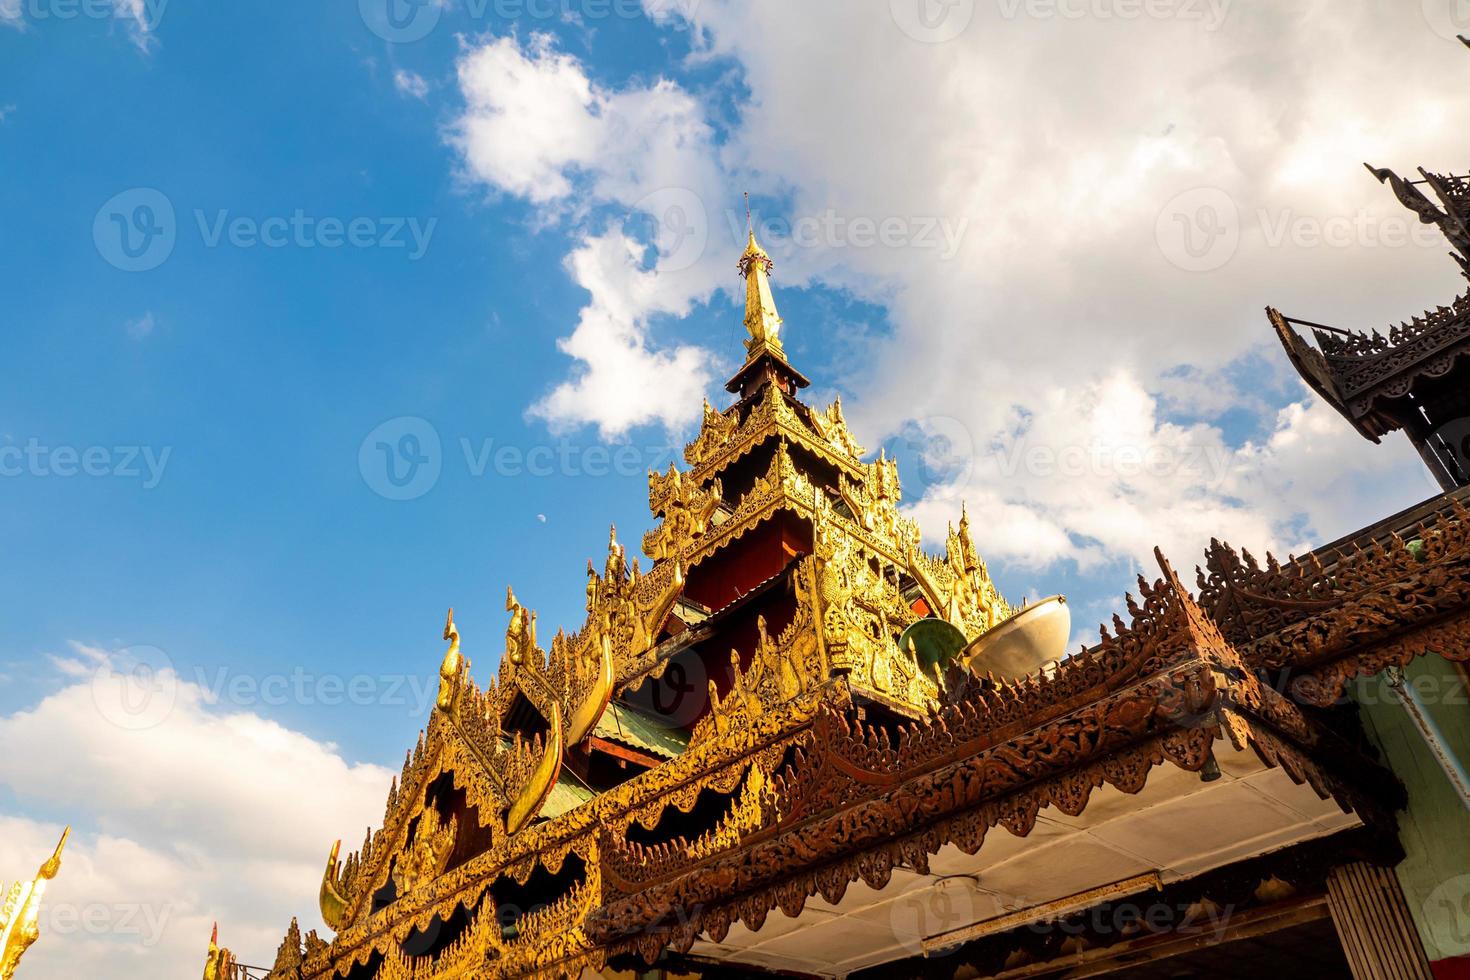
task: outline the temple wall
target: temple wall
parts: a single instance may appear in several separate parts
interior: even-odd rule
[[[1440,961],[1470,955],[1470,814],[1394,692],[1381,675],[1362,682],[1357,696],[1368,733],[1384,753],[1384,761],[1407,786],[1409,806],[1400,816],[1400,834],[1407,858],[1395,869],[1430,961]],[[1462,677],[1454,666],[1436,656],[1416,659],[1404,672],[1408,681],[1415,685],[1428,711],[1463,766],[1470,766],[1470,703]],[[1439,968],[1449,964],[1437,964],[1435,974],[1449,976]]]

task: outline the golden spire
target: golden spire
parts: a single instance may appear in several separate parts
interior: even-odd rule
[[[737,267],[746,281],[746,297],[744,323],[749,334],[746,345],[749,356],[754,357],[765,349],[784,359],[784,352],[779,336],[782,321],[777,311],[768,278],[774,263],[757,241],[752,227],[749,232],[748,242]]]
[[[71,827],[66,827],[52,856],[42,864],[35,879],[30,882],[18,882],[12,886],[0,908],[0,979],[9,980],[13,977],[23,955],[39,936],[39,915],[45,890],[48,882],[55,879],[60,870],[62,853],[69,837]]]

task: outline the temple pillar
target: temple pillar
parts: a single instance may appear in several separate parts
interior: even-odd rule
[[[1392,870],[1361,862],[1333,868],[1328,879],[1328,903],[1331,916],[1355,980],[1433,980],[1433,976],[1399,884]]]

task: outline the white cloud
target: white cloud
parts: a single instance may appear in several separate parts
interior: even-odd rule
[[[222,939],[250,962],[272,957],[293,914],[301,917],[303,928],[323,928],[316,916],[316,893],[326,852],[335,838],[355,845],[367,824],[379,818],[391,773],[380,767],[346,762],[335,749],[256,715],[211,707],[206,692],[165,669],[151,676],[124,670],[124,660],[75,643],[59,690],[31,708],[0,717],[0,743],[15,749],[0,755],[0,781],[28,814],[48,814],[52,820],[0,815],[0,867],[8,879],[30,873],[51,852],[63,818],[76,827],[61,873],[48,893],[40,940],[27,956],[25,967],[32,975],[147,980],[162,976],[191,976],[200,969],[212,922],[222,922]]]
[[[668,79],[613,92],[592,84],[578,60],[555,49],[549,37],[536,35],[523,47],[513,38],[494,38],[467,52],[459,61],[459,84],[467,106],[448,137],[461,154],[466,178],[536,204],[548,220],[564,219],[576,223],[576,244],[566,263],[576,283],[591,294],[573,333],[558,343],[577,362],[570,376],[530,409],[557,429],[593,423],[609,438],[653,421],[675,429],[696,418],[714,361],[710,352],[690,345],[658,346],[650,335],[650,319],[660,314],[684,315],[728,277],[731,256],[705,249],[710,225],[704,203],[725,186],[700,102]],[[623,230],[590,218],[589,207],[598,204],[619,205],[625,214],[652,219],[655,260],[650,268],[637,242]]]
[[[848,378],[850,417],[871,444],[912,420],[952,419],[981,453],[958,481],[940,482],[915,509],[939,528],[968,496],[983,550],[1032,567],[1142,559],[1155,542],[1187,563],[1216,534],[1255,548],[1290,548],[1337,535],[1433,492],[1401,435],[1373,447],[1328,408],[1301,396],[1283,407],[1279,353],[1260,309],[1270,303],[1302,316],[1349,326],[1379,326],[1447,300],[1464,286],[1433,234],[1410,239],[1418,224],[1358,163],[1455,168],[1470,154],[1470,140],[1448,121],[1470,115],[1470,91],[1445,82],[1466,69],[1464,48],[1434,33],[1417,12],[1361,5],[1326,17],[1319,2],[1231,9],[1218,26],[1185,15],[1203,5],[1164,5],[1180,16],[1127,18],[1109,4],[1089,5],[1101,15],[1060,17],[1048,5],[976,5],[973,22],[946,44],[916,42],[882,5],[869,16],[852,16],[839,0],[798,5],[711,0],[679,10],[648,0],[663,22],[692,23],[697,61],[737,63],[750,95],[720,156],[724,173],[792,201],[789,218],[820,230],[815,240],[769,242],[787,283],[822,282],[885,306],[895,329],[859,359],[867,369]],[[1193,256],[1180,252],[1169,202],[1201,186],[1234,209],[1206,271],[1188,271]],[[1086,476],[1047,476],[999,464],[998,452],[1036,449],[1205,461],[1152,473],[1090,464]],[[1228,410],[1250,412],[1272,436],[1261,444],[1208,425]],[[896,220],[911,232],[890,247],[856,242],[853,222]],[[965,230],[952,257],[917,242],[919,221]],[[1266,378],[1223,368],[1270,363]],[[792,336],[824,325],[787,323]]]
[[[461,59],[457,74],[467,110],[455,126],[452,141],[462,153],[469,173],[476,179],[536,203],[547,203],[568,195],[573,187],[567,170],[589,164],[595,159],[601,126],[592,86],[576,59],[554,50],[552,39],[538,34],[524,51],[513,38],[499,38],[472,50]]]
[[[139,341],[145,339],[153,333],[156,325],[153,313],[151,311],[135,319],[128,321],[125,326],[126,333],[132,340]]]
[[[961,480],[930,487],[917,512],[953,516],[962,496],[987,517],[983,548],[1031,567],[1138,560],[1156,543],[1191,557],[1215,534],[1255,548],[1288,548],[1335,535],[1431,492],[1400,436],[1372,447],[1314,399],[1283,395],[1283,361],[1260,311],[1268,302],[1300,315],[1351,326],[1381,325],[1447,299],[1463,285],[1433,237],[1410,237],[1419,226],[1357,162],[1454,167],[1470,144],[1448,121],[1470,113],[1470,92],[1443,83],[1465,56],[1413,14],[1363,6],[1324,18],[1317,2],[1229,9],[1222,23],[1192,17],[1201,5],[1164,5],[1177,16],[1060,18],[1041,5],[977,5],[973,22],[946,44],[918,43],[882,4],[862,17],[835,0],[797,5],[717,0],[682,6],[647,0],[659,24],[692,28],[696,63],[731,62],[741,71],[731,132],[717,139],[708,119],[727,116],[728,76],[699,92],[664,79],[610,90],[545,37],[492,39],[465,51],[458,70],[467,110],[452,132],[468,177],[578,228],[568,269],[592,297],[562,349],[578,360],[572,375],[531,411],[556,426],[596,423],[608,435],[645,422],[689,419],[677,375],[695,365],[702,386],[716,354],[689,348],[661,349],[648,330],[657,313],[677,317],[730,282],[739,228],[725,228],[719,205],[745,186],[788,200],[796,235],[766,234],[786,284],[822,283],[884,306],[894,331],[870,337],[854,361],[849,415],[870,444],[916,420],[953,419],[984,452]],[[1093,464],[1086,478],[1043,477],[1000,462],[1034,448],[1186,460],[1155,472]],[[596,223],[610,203],[656,218],[659,260],[651,273],[619,231]],[[1197,199],[1218,206],[1225,233],[1201,259],[1185,250],[1177,217],[1202,237]],[[688,238],[674,233],[671,200],[697,219],[699,246],[688,261],[668,262]],[[1218,423],[1227,412],[1254,417],[1268,441],[1226,435]],[[788,334],[819,333],[825,324],[788,323]]]
[[[575,332],[558,342],[559,348],[580,363],[570,379],[558,385],[530,410],[533,416],[545,419],[554,428],[582,422],[595,422],[604,437],[614,437],[637,425],[658,422],[674,430],[699,406],[711,376],[707,352],[693,346],[679,346],[671,350],[652,350],[645,333],[646,319],[655,312],[686,313],[683,304],[670,308],[668,302],[680,303],[677,291],[663,291],[664,278],[657,271],[638,268],[642,247],[619,232],[612,231],[585,239],[567,261],[575,281],[591,293],[592,302],[582,309]]]
[[[413,98],[422,100],[426,98],[430,87],[428,82],[421,76],[411,71],[401,69],[394,71],[394,84],[398,91]]]

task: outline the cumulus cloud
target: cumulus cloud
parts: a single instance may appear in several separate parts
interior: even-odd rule
[[[303,928],[323,928],[315,916],[317,887],[326,850],[336,838],[359,842],[364,827],[380,815],[391,775],[385,768],[346,761],[336,749],[254,714],[212,706],[209,693],[152,658],[74,644],[71,653],[54,661],[62,687],[32,707],[0,717],[0,744],[18,748],[0,756],[0,782],[28,814],[50,814],[51,818],[0,816],[0,866],[9,878],[31,873],[55,844],[63,819],[76,827],[61,874],[48,893],[41,940],[27,956],[26,967],[39,976],[104,976],[121,980],[193,975],[201,966],[212,922],[225,923],[224,941],[242,953],[272,955],[292,915],[301,916]]]
[[[1462,47],[1418,12],[1364,5],[1326,17],[1319,2],[1221,7],[1212,17],[1202,4],[1159,5],[1162,16],[1129,15],[1124,5],[979,4],[939,36],[887,4],[862,17],[833,2],[792,5],[714,0],[676,9],[648,0],[651,15],[690,31],[696,63],[737,65],[748,93],[720,156],[725,170],[790,201],[791,236],[767,243],[783,264],[783,281],[833,286],[884,306],[894,329],[855,360],[849,415],[869,443],[907,427],[958,426],[975,449],[973,465],[930,485],[914,510],[940,527],[969,498],[984,549],[1030,567],[1140,559],[1157,542],[1187,561],[1215,534],[1252,547],[1288,549],[1340,534],[1433,492],[1401,436],[1374,447],[1279,372],[1284,362],[1260,310],[1269,303],[1308,318],[1354,327],[1383,325],[1447,300],[1463,287],[1437,234],[1423,229],[1359,164],[1456,168],[1470,155],[1470,140],[1449,122],[1470,113],[1470,92],[1445,80],[1470,69]],[[937,247],[925,227],[961,229],[955,248]],[[871,229],[894,224],[888,245]]]
[[[711,130],[699,101],[666,78],[614,91],[592,83],[580,61],[556,48],[549,36],[535,35],[523,45],[511,37],[493,38],[465,52],[457,72],[465,109],[452,126],[448,140],[459,150],[466,179],[537,205],[546,219],[570,221],[576,243],[565,264],[574,281],[590,295],[573,332],[558,344],[576,363],[569,377],[529,410],[558,429],[593,424],[613,438],[640,424],[657,423],[674,430],[695,418],[715,360],[710,352],[694,345],[659,346],[652,335],[651,320],[661,314],[682,316],[727,278],[730,256],[707,254],[708,225],[704,204],[723,184]],[[650,256],[625,225],[589,213],[597,205],[613,205],[622,218],[636,218],[653,248]]]
[[[655,312],[682,313],[685,305],[677,293],[665,294],[659,272],[640,268],[641,245],[614,230],[587,238],[567,261],[574,280],[591,294],[592,302],[582,310],[575,332],[558,342],[560,349],[580,363],[578,369],[529,410],[533,416],[543,418],[555,428],[576,422],[595,421],[604,437],[614,437],[642,423],[657,422],[675,430],[699,404],[710,379],[706,352],[686,344],[669,350],[651,349],[644,328],[647,318]]]
[[[1470,150],[1451,121],[1470,112],[1470,92],[1444,79],[1466,68],[1463,48],[1419,14],[1365,5],[1324,18],[1320,3],[1209,5],[1091,5],[985,4],[941,35],[885,4],[858,15],[838,0],[798,5],[711,0],[695,5],[646,2],[654,22],[691,39],[696,67],[734,66],[701,89],[662,79],[609,89],[547,38],[493,38],[466,49],[458,68],[465,109],[451,136],[470,180],[525,200],[576,231],[567,269],[591,297],[561,349],[576,360],[571,375],[530,411],[557,426],[597,424],[605,434],[690,416],[678,402],[709,378],[712,352],[660,343],[649,327],[730,285],[727,260],[739,246],[719,219],[720,204],[745,185],[790,204],[761,230],[787,285],[822,285],[882,306],[891,325],[846,354],[849,416],[870,445],[904,429],[956,425],[975,448],[974,462],[947,480],[929,480],[913,509],[941,527],[965,499],[986,518],[984,548],[1028,568],[1141,560],[1155,543],[1191,556],[1214,534],[1283,551],[1334,536],[1431,492],[1400,438],[1372,447],[1292,381],[1260,312],[1268,302],[1300,315],[1353,327],[1385,324],[1450,298],[1462,285],[1433,232],[1427,234],[1358,163],[1454,167]],[[610,204],[654,218],[655,254],[651,269],[626,234],[599,222]],[[824,324],[791,323],[787,332],[823,331]],[[668,261],[696,239],[691,260]],[[673,233],[693,214],[695,235]],[[686,370],[697,384],[671,388]]]

